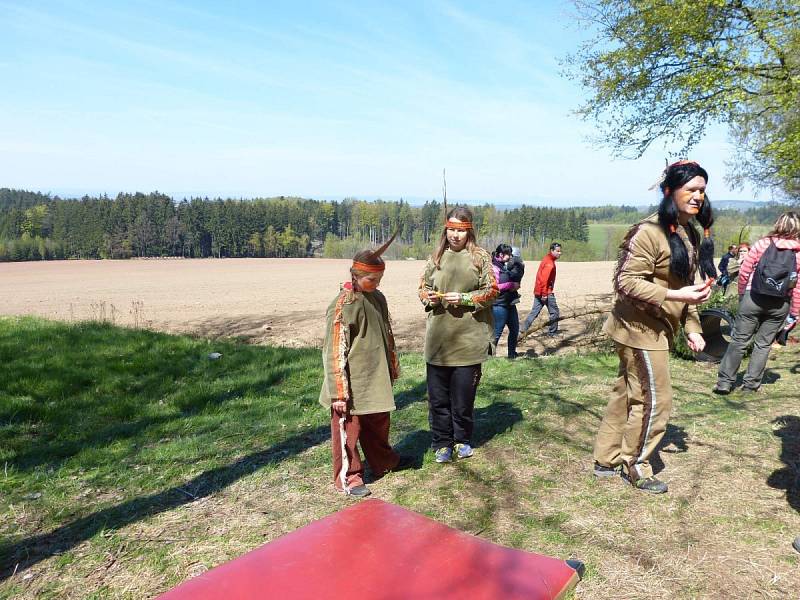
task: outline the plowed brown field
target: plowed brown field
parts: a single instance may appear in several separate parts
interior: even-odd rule
[[[143,326],[170,332],[187,332],[209,337],[240,336],[253,342],[296,347],[321,345],[326,307],[336,294],[340,283],[348,278],[349,260],[303,259],[230,259],[186,260],[156,259],[119,261],[63,261],[16,263],[0,263],[0,315],[34,315],[63,320],[101,319],[127,326]],[[391,261],[388,266],[381,288],[387,297],[399,346],[403,350],[421,350],[426,318],[416,295],[417,284],[424,265],[423,261]],[[613,262],[575,263],[559,262],[555,293],[563,313],[579,312],[588,306],[607,306],[610,297]],[[524,318],[532,303],[532,290],[538,262],[528,260],[521,293],[520,319]],[[585,326],[580,319],[563,321],[562,328],[566,335],[556,341],[551,349],[570,346],[581,338]],[[540,352],[549,350],[542,336],[533,335],[521,350]]]

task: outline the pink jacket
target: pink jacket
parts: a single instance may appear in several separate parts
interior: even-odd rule
[[[500,282],[501,278],[501,271],[500,267],[493,262],[492,266],[497,284],[498,289],[502,292],[509,291],[513,291],[519,289],[520,284],[516,282],[509,281],[502,283]]]
[[[738,292],[741,296],[745,291],[750,289],[754,269],[760,258],[770,244],[770,240],[774,241],[776,246],[781,249],[791,249],[795,251],[796,269],[800,274],[800,241],[792,239],[764,237],[758,240],[749,251],[744,260],[739,272],[738,287]],[[791,299],[790,315],[797,317],[800,312],[800,284],[794,288]]]

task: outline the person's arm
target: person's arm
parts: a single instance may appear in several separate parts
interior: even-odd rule
[[[501,283],[498,279],[497,285],[499,292],[511,291],[515,290],[519,288],[519,283],[513,281],[509,279]]]
[[[800,314],[800,285],[796,285],[792,292],[790,307],[789,316],[797,319]],[[796,264],[796,271],[800,276],[800,252],[795,252]]]
[[[435,269],[435,265],[432,258],[428,258],[419,283],[418,296],[426,311],[432,310],[434,306],[440,305],[440,300],[435,294],[432,277]]]
[[[658,243],[650,236],[641,224],[636,231],[623,243],[617,269],[614,275],[614,289],[622,297],[659,306],[668,300],[683,302],[689,304],[697,304],[706,300],[710,294],[710,288],[705,284],[691,285],[675,290],[664,287],[652,281],[659,252]]]
[[[542,260],[537,271],[534,292],[534,296],[541,296],[545,297],[549,295],[549,282],[550,276],[554,267],[552,260]]]
[[[636,231],[626,239],[622,246],[617,268],[614,275],[614,289],[621,296],[659,306],[667,299],[668,289],[652,281],[655,271],[655,265],[659,252],[657,243],[647,231],[644,225],[638,225]]]
[[[387,333],[387,349],[389,357],[389,363],[390,379],[393,383],[400,377],[400,367],[398,355],[396,349],[395,341],[391,324],[391,318],[388,309],[388,304],[383,294],[377,291],[382,307],[382,314]]]
[[[350,387],[346,368],[351,341],[349,325],[346,321],[344,314],[344,306],[345,294],[341,293],[335,304],[328,309],[326,317],[326,334],[323,346],[324,375],[326,379],[326,388],[331,396],[331,404],[335,411],[341,413],[345,411],[350,397]]]
[[[473,306],[480,309],[491,305],[499,291],[490,259],[488,253],[482,252],[480,266],[478,287],[475,291],[460,293],[460,305]]]
[[[762,243],[765,238],[758,240],[749,251],[740,267],[738,282],[738,293],[740,297],[745,293],[747,285],[753,270],[763,252],[765,245]],[[766,246],[770,243],[767,241]]]

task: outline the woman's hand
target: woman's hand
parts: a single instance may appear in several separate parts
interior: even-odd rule
[[[449,292],[443,295],[443,299],[450,304],[457,305],[461,304],[461,293],[455,292]]]
[[[331,408],[339,415],[344,415],[347,409],[347,405],[346,401],[335,401],[331,403]]]
[[[667,289],[666,300],[670,300],[683,302],[687,304],[694,305],[700,304],[706,301],[711,294],[711,289],[705,282],[701,284],[686,286],[677,290]]]
[[[441,303],[441,299],[437,292],[430,290],[426,290],[427,299],[431,305],[438,305]]]
[[[704,349],[706,344],[704,339],[701,334],[697,333],[688,333],[687,336],[687,342],[689,347],[692,351],[696,353],[700,352]]]

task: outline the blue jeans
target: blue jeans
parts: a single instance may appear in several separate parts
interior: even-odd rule
[[[493,343],[495,348],[507,324],[509,332],[508,337],[508,357],[512,358],[516,357],[516,348],[519,331],[519,318],[516,305],[505,306],[501,305],[495,305],[492,307],[495,325]]]
[[[549,329],[548,333],[552,335],[558,332],[558,321],[560,314],[556,299],[554,294],[550,294],[544,299],[540,296],[535,296],[533,305],[531,310],[526,318],[522,328],[523,331],[527,331],[540,313],[542,308],[546,306],[549,314]]]

